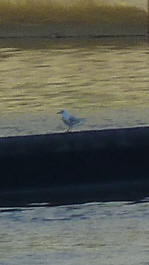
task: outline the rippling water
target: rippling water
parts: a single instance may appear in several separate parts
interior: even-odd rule
[[[89,204],[58,207],[38,207],[10,209],[0,209],[0,265],[18,265],[21,263],[25,265],[43,264],[47,265],[50,264],[70,264],[74,265],[79,264],[94,265],[98,264],[107,265],[148,265],[148,255],[149,229],[148,225],[149,213],[149,206],[148,202],[143,202],[139,204],[123,203],[118,202],[116,203],[113,202],[109,203],[95,203]]]
[[[92,129],[110,127],[135,126],[149,123],[149,77],[148,73],[149,65],[149,49],[148,40],[143,38],[110,38],[104,39],[100,39],[89,39],[79,40],[69,39],[65,40],[61,39],[56,40],[40,39],[10,39],[0,40],[0,111],[1,115],[0,120],[0,135],[12,135],[42,133],[61,131],[65,129],[56,112],[60,109],[66,109],[76,115],[87,118],[86,123],[79,127],[75,126],[74,130]]]

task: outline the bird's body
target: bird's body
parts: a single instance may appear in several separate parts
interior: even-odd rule
[[[62,114],[62,119],[64,123],[68,126],[68,130],[66,131],[69,131],[73,126],[82,122],[84,120],[79,118],[78,118],[70,114],[65,110],[61,110],[63,111],[58,112],[58,114]]]

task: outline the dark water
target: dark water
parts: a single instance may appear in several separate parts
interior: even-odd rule
[[[0,41],[0,135],[14,135],[31,134],[63,131],[65,128],[56,112],[61,109],[65,109],[78,116],[87,118],[83,125],[74,127],[74,130],[84,130],[97,129],[111,127],[118,127],[142,125],[148,125],[149,119],[149,94],[148,90],[149,78],[148,72],[149,66],[149,47],[147,38],[103,38],[99,39],[90,39],[78,40],[74,39],[58,40],[34,39],[8,39]]]
[[[139,204],[114,202],[109,203],[96,203],[55,207],[38,207],[32,206],[29,208],[0,209],[0,265],[16,265],[21,263],[25,265],[32,264],[57,264],[80,264],[125,265],[145,265],[149,264],[148,254],[149,250],[149,228],[148,224],[149,214],[149,206],[148,202],[143,202]]]

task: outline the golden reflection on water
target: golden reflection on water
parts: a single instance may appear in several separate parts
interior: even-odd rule
[[[64,108],[69,109],[81,109],[85,112],[90,112],[97,111],[102,108],[122,108],[141,106],[147,106],[149,101],[148,85],[149,79],[148,72],[149,66],[148,43],[144,40],[116,40],[102,40],[80,40],[76,41],[64,40],[43,40],[17,41],[6,42],[1,40],[0,57],[0,112],[5,114],[8,113],[26,113],[42,111],[50,111],[54,112],[58,109]]]

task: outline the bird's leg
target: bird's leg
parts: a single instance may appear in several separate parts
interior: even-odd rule
[[[66,131],[67,132],[69,132],[70,128],[70,127],[69,125]]]
[[[67,133],[68,132],[70,132],[71,126],[72,125],[68,125]]]
[[[67,132],[69,132],[70,128],[69,124],[68,127],[66,131]]]

